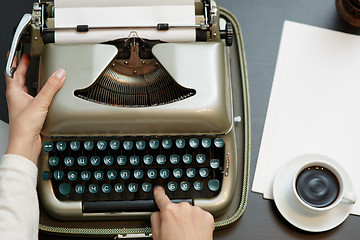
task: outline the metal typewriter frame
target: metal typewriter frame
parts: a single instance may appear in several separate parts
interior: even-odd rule
[[[244,125],[244,137],[245,141],[244,143],[245,147],[243,157],[243,170],[241,190],[240,189],[241,195],[240,204],[236,212],[231,216],[224,220],[216,221],[216,229],[220,229],[236,221],[242,214],[245,208],[248,194],[249,171],[250,155],[250,121],[249,102],[248,95],[247,76],[245,58],[242,40],[240,27],[235,17],[225,9],[220,9],[221,16],[233,23],[234,28],[236,35],[236,41],[238,49],[238,53],[241,75],[243,95],[243,111],[244,115],[242,118],[236,117],[235,122],[237,122],[241,119]],[[120,238],[147,237],[151,237],[151,228],[147,227],[143,228],[133,228],[111,229],[100,229],[55,227],[41,223],[38,227],[43,231],[55,233],[63,233],[75,235],[93,235],[112,236],[116,235],[115,239]],[[16,35],[21,34],[29,23],[25,18],[24,20],[24,26]],[[6,72],[10,77],[13,73],[14,69],[6,67]],[[39,40],[36,37],[37,34],[35,29],[34,37],[35,35],[35,40]],[[9,63],[12,58],[12,52],[10,52]],[[14,42],[16,47],[18,42]]]

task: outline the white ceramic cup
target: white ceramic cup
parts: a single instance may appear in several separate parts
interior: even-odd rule
[[[300,167],[298,171],[296,171],[293,177],[292,184],[292,191],[295,197],[300,204],[310,211],[317,213],[327,211],[334,208],[340,203],[345,204],[354,204],[356,201],[356,196],[354,193],[345,191],[345,188],[343,178],[343,174],[336,167],[329,163],[325,161],[319,160],[314,160],[305,163]],[[334,175],[339,185],[332,187],[338,188],[338,193],[335,199],[328,205],[320,207],[312,205],[304,200],[302,198],[299,194],[296,185],[300,174],[309,169],[315,169],[317,166],[319,169],[324,168],[326,169]]]

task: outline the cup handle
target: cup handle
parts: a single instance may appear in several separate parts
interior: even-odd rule
[[[343,203],[354,204],[355,204],[357,198],[355,194],[351,192],[345,192],[343,196],[342,202],[343,201],[345,202]]]

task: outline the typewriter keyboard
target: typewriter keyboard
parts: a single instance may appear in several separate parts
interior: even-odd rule
[[[125,201],[153,199],[153,188],[157,185],[163,186],[171,199],[185,199],[208,198],[216,196],[220,191],[224,169],[225,144],[222,138],[214,136],[206,136],[204,137],[165,137],[159,138],[143,137],[79,138],[55,139],[51,142],[44,142],[43,149],[48,156],[49,171],[43,171],[42,179],[51,181],[56,198],[61,201],[81,201],[85,202],[106,201]]]

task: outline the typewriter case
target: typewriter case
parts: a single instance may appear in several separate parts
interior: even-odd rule
[[[122,135],[136,135],[151,130],[154,135],[158,132],[166,135],[170,135],[181,132],[187,132],[203,134],[214,132],[226,134],[231,128],[231,135],[236,138],[236,146],[232,147],[235,152],[237,164],[231,163],[230,170],[236,172],[236,179],[230,179],[236,182],[234,194],[225,211],[216,215],[216,229],[221,229],[235,222],[244,212],[248,194],[250,155],[250,116],[246,66],[245,57],[240,27],[235,17],[225,9],[219,9],[221,17],[231,22],[234,28],[233,45],[225,49],[222,43],[196,43],[198,48],[188,49],[189,53],[193,50],[201,54],[202,48],[211,46],[211,53],[207,55],[203,52],[211,66],[211,57],[223,62],[226,67],[222,69],[211,69],[210,65],[208,74],[212,75],[218,73],[227,76],[230,82],[229,87],[216,86],[212,88],[226,93],[221,95],[209,88],[208,94],[212,94],[213,98],[208,98],[215,102],[215,114],[211,112],[195,113],[186,121],[171,127],[164,119],[171,117],[172,112],[162,111],[175,101],[181,102],[185,98],[191,99],[199,87],[207,87],[185,82],[175,83],[169,91],[176,89],[178,95],[169,94],[163,99],[157,100],[154,96],[155,102],[139,100],[134,102],[122,99],[98,104],[102,100],[91,97],[98,94],[88,94],[89,90],[97,93],[103,90],[91,89],[95,84],[90,82],[82,85],[76,82],[81,87],[76,87],[76,91],[70,94],[77,95],[79,101],[93,101],[99,105],[100,111],[98,115],[90,115],[93,128],[103,135],[113,134]],[[151,227],[149,217],[144,220],[121,218],[104,220],[104,218],[85,220],[73,220],[60,221],[51,217],[43,207],[42,198],[40,200],[40,239],[46,239],[46,234],[59,234],[67,238],[71,236],[75,238],[89,236],[109,239],[151,237]],[[66,119],[69,116],[64,108],[63,119],[59,121],[47,119],[43,132],[45,140],[50,136],[65,136],[62,130],[66,129],[79,136],[88,134],[91,129],[83,129],[81,121]],[[132,104],[127,110],[129,117],[122,120],[130,127],[131,131],[125,130],[120,132],[112,133],[113,129],[108,127],[112,125],[111,118],[108,124],[97,125],[98,117],[106,117],[106,111],[101,112],[109,105],[119,105],[125,108]],[[172,44],[170,48],[166,43],[160,43],[152,49],[154,54],[160,62],[173,76],[175,71],[173,66],[167,63],[164,52],[173,51],[173,54],[186,54],[182,44]],[[158,117],[150,118],[149,124],[136,124],[136,117],[142,117],[137,114],[136,107],[143,108],[149,105],[154,109],[161,109],[161,111],[150,112]],[[112,56],[114,52],[114,47],[104,45],[99,47],[92,45],[79,47],[85,51],[91,49],[90,53]],[[49,184],[44,184],[42,173],[46,168],[47,162],[39,160],[39,195],[43,194],[43,189],[49,187]],[[40,59],[39,81],[40,87],[53,69],[42,69],[44,63]],[[43,60],[47,54],[51,55],[53,50],[61,52],[66,46],[54,46],[50,45],[45,46],[42,56]],[[100,75],[108,74],[102,71],[109,63],[105,65],[95,64]],[[179,110],[174,115],[172,120],[181,117],[183,111]],[[51,66],[52,62],[47,58],[46,66]],[[181,103],[179,109],[189,107]],[[79,109],[78,112],[83,111],[86,115],[87,109]],[[218,76],[209,76],[210,85],[212,79]],[[190,106],[196,110],[196,102]],[[201,69],[200,73],[204,73],[207,69]],[[86,68],[78,70],[86,72]],[[221,102],[229,103],[222,106]],[[196,71],[195,76],[191,81],[196,80]],[[213,119],[210,121],[203,121],[206,119]],[[175,64],[181,65],[181,61]],[[216,100],[220,100],[217,105]]]

